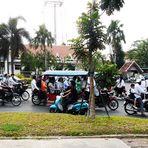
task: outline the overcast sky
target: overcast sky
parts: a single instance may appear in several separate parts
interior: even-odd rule
[[[54,27],[53,11],[53,7],[52,5],[48,3],[45,6],[45,0],[0,0],[0,23],[5,22],[3,23],[7,23],[9,18],[11,17],[22,16],[26,19],[26,23],[22,22],[21,21],[20,26],[25,28],[31,33],[32,37],[34,36],[34,32],[38,29],[38,26],[44,23],[45,23],[47,28],[52,32],[52,33],[54,37]],[[124,46],[124,50],[128,50],[131,45],[135,40],[144,39],[148,37],[148,23],[147,19],[148,9],[147,10],[148,4],[148,0],[125,0],[125,4],[121,11],[116,13],[115,14],[114,16],[110,17],[103,14],[102,17],[103,24],[107,26],[109,25],[111,19],[116,19],[120,20],[121,23],[125,25],[123,27],[127,43]],[[57,7],[57,39],[57,43],[60,44],[63,42],[66,42],[66,40],[77,36],[76,23],[75,23],[77,19],[81,14],[82,12],[86,12],[86,9],[88,0],[63,0],[63,4],[61,7]]]

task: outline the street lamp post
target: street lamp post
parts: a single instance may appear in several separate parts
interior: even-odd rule
[[[61,7],[63,3],[64,2],[59,0],[57,1],[56,1],[49,0],[45,1],[45,6],[48,4],[52,5],[54,9],[54,36],[55,44],[57,44],[57,40],[56,27],[56,8],[57,6]]]

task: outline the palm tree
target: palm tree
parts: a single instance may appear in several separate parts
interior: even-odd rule
[[[101,0],[100,4],[101,10],[106,11],[107,14],[109,15],[113,14],[114,10],[121,11],[119,10],[123,7],[124,3],[124,0]]]
[[[120,22],[119,20],[115,20],[115,21],[112,20],[107,30],[107,34],[108,40],[107,38],[108,43],[111,47],[113,52],[114,57],[114,61],[116,64],[117,56],[120,50],[122,50],[121,42],[123,41],[125,44],[126,40],[125,42],[125,36],[123,30],[120,29],[123,27],[123,24],[119,24]],[[113,57],[110,59],[113,60]]]
[[[23,28],[19,28],[17,27],[19,19],[20,20],[24,20],[24,18],[22,17],[17,17],[15,18],[10,18],[8,22],[8,24],[1,24],[1,26],[2,36],[6,38],[4,39],[3,37],[2,41],[4,42],[5,41],[7,42],[7,48],[5,48],[6,45],[2,46],[2,49],[6,50],[7,58],[10,50],[11,56],[11,73],[14,73],[14,60],[20,53],[20,51],[24,51],[26,48],[24,44],[23,43],[23,38],[25,38],[30,41],[30,37],[28,32]]]
[[[4,62],[7,58],[7,73],[9,73],[8,56],[9,57],[8,55],[9,53],[9,42],[7,34],[7,32],[5,24],[0,24],[0,54],[3,58],[4,56]]]
[[[105,48],[104,42],[106,41],[106,37],[104,33],[104,27],[100,21],[99,20],[100,18],[98,5],[95,1],[92,3],[88,3],[88,12],[86,13],[82,13],[82,14],[81,18],[80,16],[77,22],[78,26],[78,32],[80,36],[76,39],[72,40],[73,42],[72,46],[71,48],[75,50],[76,57],[82,59],[86,59],[88,63],[88,68],[90,80],[90,89],[89,106],[90,111],[88,115],[92,118],[95,118],[95,113],[94,87],[94,76],[95,66],[95,62],[93,58],[93,55],[98,49],[101,50]]]
[[[36,30],[36,35],[32,41],[32,45],[36,48],[40,47],[43,52],[44,52],[45,56],[45,70],[47,70],[47,48],[45,47],[52,47],[52,43],[54,42],[54,38],[52,37],[51,32],[49,32],[44,24],[39,26],[39,30],[37,32]]]

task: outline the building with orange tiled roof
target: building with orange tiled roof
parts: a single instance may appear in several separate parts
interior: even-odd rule
[[[126,62],[120,69],[120,71],[125,77],[129,78],[133,76],[135,76],[135,74],[142,74],[143,72],[142,68],[134,61],[130,61]]]
[[[61,45],[59,46],[54,46],[51,48],[52,47],[47,47],[48,52],[49,51],[57,58],[58,62],[66,62],[64,61],[74,64],[76,64],[76,61],[73,56],[74,51],[71,48],[70,50],[70,46]],[[0,56],[0,73],[2,74],[7,73],[7,69],[9,64],[9,69],[12,69],[10,68],[11,66],[10,67],[11,63],[10,59],[7,65],[7,61],[6,60],[4,61],[3,57]],[[20,73],[21,67],[21,63],[20,59],[15,59],[14,62],[14,72],[15,74]],[[26,45],[27,49],[33,53],[34,54],[36,54],[38,52],[42,52],[40,48],[34,49],[36,48],[32,48],[28,45]]]

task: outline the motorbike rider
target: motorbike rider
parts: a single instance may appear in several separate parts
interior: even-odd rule
[[[134,108],[137,109],[136,104],[136,100],[137,98],[135,96],[136,92],[135,91],[135,84],[132,83],[130,86],[131,87],[129,91],[130,94],[129,95],[130,98],[134,100]]]
[[[144,111],[144,106],[141,95],[144,94],[146,94],[146,90],[145,92],[143,88],[142,90],[141,83],[141,79],[137,79],[136,81],[135,88],[135,97],[138,102],[140,105],[140,111],[142,116],[145,116]]]
[[[37,86],[36,78],[35,74],[32,78],[31,85],[32,93],[34,93],[38,91],[39,89]]]
[[[117,92],[117,96],[120,95],[118,96],[122,96],[122,93],[125,92],[125,83],[122,76],[120,76],[116,81],[115,90]]]
[[[10,87],[6,84],[4,82],[0,82],[0,94],[2,101],[2,105],[4,105],[5,95],[6,90],[7,91],[11,91],[11,88],[13,87]]]
[[[70,84],[70,86],[68,90],[66,91],[62,97],[63,112],[66,112],[67,108],[68,105],[71,104],[75,103],[77,101],[78,97],[77,91],[75,87],[75,82],[72,80]]]
[[[12,73],[8,80],[8,85],[9,87],[13,87],[19,84],[20,84],[20,82],[17,78],[16,80],[14,73],[13,75]]]

